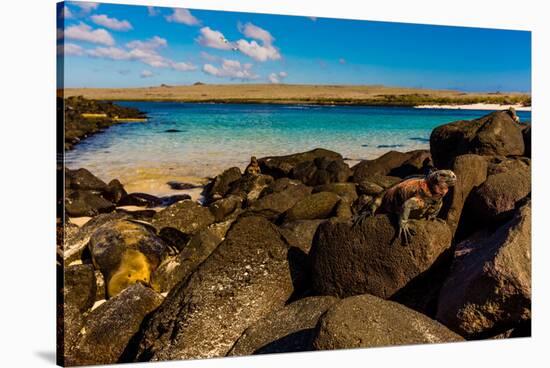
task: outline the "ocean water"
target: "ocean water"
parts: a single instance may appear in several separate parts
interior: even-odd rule
[[[356,160],[375,158],[390,150],[405,151],[428,148],[430,133],[434,127],[457,120],[479,118],[490,111],[470,110],[423,109],[386,107],[282,105],[228,104],[204,104],[161,102],[118,102],[122,105],[135,107],[147,113],[149,120],[145,123],[128,123],[116,125],[97,135],[87,138],[66,154],[66,163],[69,168],[86,167],[103,179],[123,178],[127,182],[137,178],[145,179],[150,174],[158,178],[186,176],[193,177],[211,177],[232,166],[246,167],[251,156],[281,155],[299,152],[321,147],[339,152],[347,159]],[[521,121],[531,121],[531,112],[519,111]]]

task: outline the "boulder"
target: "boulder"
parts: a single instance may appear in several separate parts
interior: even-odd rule
[[[343,183],[340,182],[336,183],[332,183],[318,186],[314,187],[312,193],[325,192],[331,192],[337,194],[341,198],[351,203],[357,199],[358,197],[355,183]]]
[[[339,299],[328,296],[320,296],[318,297],[306,297],[290,304],[272,313],[246,329],[242,335],[229,352],[227,356],[240,356],[256,354],[265,354],[310,351],[314,350],[312,344],[314,329],[321,315]]]
[[[242,177],[242,179],[235,182],[231,185],[230,194],[239,196],[247,203],[253,202],[259,198],[264,189],[268,187],[274,181],[273,177],[266,175],[261,174],[259,175],[247,175]]]
[[[157,308],[163,302],[163,297],[149,288],[137,283],[126,289],[115,297],[102,304],[91,312],[87,317],[84,326],[81,330],[78,343],[74,351],[67,360],[68,365],[82,365],[113,364],[118,362],[132,337],[138,332],[143,319]]]
[[[334,160],[342,160],[342,156],[335,152],[324,149],[318,148],[313,150],[305,152],[283,156],[274,156],[261,158],[258,160],[262,173],[273,176],[274,178],[289,177],[292,170],[299,164],[303,162],[312,161],[316,159],[325,157]]]
[[[82,314],[92,307],[95,301],[96,293],[96,278],[95,278],[93,266],[89,264],[79,264],[65,267],[64,271],[63,286],[64,305],[75,307]]]
[[[137,192],[128,194],[120,199],[118,203],[119,206],[134,206],[151,208],[153,207],[157,207],[161,205],[161,199],[155,196],[145,193],[141,193]]]
[[[205,196],[208,201],[213,201],[224,197],[228,192],[231,186],[231,184],[241,179],[242,175],[240,169],[237,167],[233,167],[226,170],[221,174],[217,176],[214,180],[207,185],[205,189]]]
[[[531,205],[529,201],[519,209],[511,220],[491,234],[484,234],[473,237],[457,245],[451,271],[441,290],[438,306],[437,319],[451,329],[468,338],[480,338],[493,335],[500,330],[508,329],[510,325],[531,319]]]
[[[69,188],[75,190],[95,191],[101,193],[107,191],[107,184],[100,179],[95,176],[89,171],[83,168],[75,170],[65,169],[65,188]]]
[[[451,232],[448,226],[440,221],[410,220],[409,224],[414,233],[408,246],[396,238],[397,228],[387,215],[375,215],[355,224],[328,221],[320,225],[314,238],[312,247],[309,253],[312,270],[312,286],[320,295],[331,295],[341,297],[367,293],[384,298],[389,298],[413,279],[428,270],[451,245]]]
[[[105,198],[114,203],[117,204],[128,194],[118,179],[114,179],[108,183],[107,187],[105,191]]]
[[[268,187],[262,192],[262,196],[256,201],[252,202],[248,208],[249,212],[257,215],[261,215],[271,219],[278,217],[281,214],[291,208],[299,201],[307,196],[311,193],[312,188],[306,186],[300,182],[287,180],[286,185],[278,185],[277,182],[285,180],[286,179],[280,179],[275,182],[273,187]]]
[[[243,199],[241,197],[234,195],[230,195],[225,198],[216,201],[209,205],[209,209],[213,216],[215,221],[218,222],[223,221],[224,218],[229,215],[242,206]]]
[[[524,127],[522,133],[524,141],[525,151],[524,155],[528,157],[531,157],[531,125],[527,125],[529,126]]]
[[[340,199],[335,193],[329,192],[320,192],[318,193],[312,194],[300,200],[291,208],[285,212],[284,216],[285,222],[301,220],[326,219],[332,215]]]
[[[373,175],[388,176],[395,169],[399,168],[413,156],[417,154],[418,151],[414,151],[405,153],[396,151],[390,151],[375,159],[362,161],[353,167],[353,182],[358,183],[370,179]]]
[[[239,218],[229,231],[225,239],[191,276],[173,288],[166,300],[145,325],[135,359],[139,361],[204,358],[225,356],[247,327],[284,305],[293,291],[293,276],[288,260],[288,247],[281,239],[281,235],[276,226],[263,217],[248,216]]]
[[[233,222],[231,220],[220,223],[213,224],[193,235],[189,241],[176,256],[165,259],[152,274],[151,284],[154,289],[160,292],[170,291],[176,285],[187,278],[217,247],[222,241],[227,231]]]
[[[298,164],[291,170],[290,177],[291,177],[300,181],[309,186],[324,185],[324,184],[346,182],[352,174],[352,172],[348,165],[341,158],[333,159],[326,157],[318,157],[311,161],[305,161]]]
[[[530,165],[522,161],[514,160],[517,164],[508,163],[509,169],[503,168],[503,172],[488,176],[484,183],[474,190],[466,205],[468,213],[480,223],[492,223],[508,219],[511,215],[517,204],[531,192],[531,174]]]
[[[458,121],[439,126],[432,131],[430,139],[430,148],[435,166],[440,169],[449,168],[456,156],[470,153],[474,154],[492,156],[503,156],[524,155],[525,147],[521,126],[515,122],[508,112],[501,111],[491,113],[478,119],[467,121]]]
[[[137,282],[150,283],[151,272],[155,270],[163,258],[166,247],[165,243],[149,229],[142,225],[125,220],[120,220],[105,224],[97,229],[92,235],[88,245],[94,264],[102,273],[106,282],[108,296],[113,297],[130,285]]]
[[[112,212],[115,208],[115,204],[105,199],[101,196],[92,191],[86,190],[67,190],[65,197],[65,210],[70,217],[96,216],[101,213],[105,213]]]
[[[444,326],[422,314],[394,302],[381,299],[372,295],[367,294],[349,297],[332,305],[320,319],[317,325],[313,345],[318,350],[344,349],[417,344],[432,343],[443,343],[463,341],[463,338],[449,330]]]
[[[311,249],[313,238],[320,224],[326,220],[298,220],[291,222],[286,222],[280,226],[280,232],[289,245],[299,248],[307,255]]]
[[[152,223],[159,231],[164,228],[174,229],[185,235],[191,235],[207,227],[216,220],[208,208],[189,200],[185,200],[176,203],[156,213],[153,218]]]
[[[461,155],[456,157],[452,165],[452,169],[458,179],[455,186],[451,188],[449,192],[444,199],[444,204],[439,216],[445,220],[453,233],[457,230],[461,217],[465,203],[471,192],[484,182],[487,177],[487,160],[482,156],[471,154]]]
[[[388,175],[403,178],[413,175],[424,175],[428,173],[429,169],[433,167],[433,163],[431,157],[430,150],[418,150],[414,151],[408,152],[409,158],[405,161],[398,167],[391,169]]]

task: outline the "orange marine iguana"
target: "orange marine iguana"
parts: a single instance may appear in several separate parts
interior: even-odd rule
[[[359,215],[355,222],[355,224],[367,217],[372,216],[378,213],[392,213],[398,215],[398,221],[399,231],[396,238],[401,238],[402,234],[407,245],[411,236],[411,231],[408,225],[408,219],[422,219],[435,220],[441,209],[444,197],[448,191],[448,189],[456,184],[457,178],[453,171],[449,170],[434,170],[426,176],[407,178],[382,192],[367,205],[365,211]]]

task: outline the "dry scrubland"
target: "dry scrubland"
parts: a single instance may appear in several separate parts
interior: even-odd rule
[[[163,85],[155,87],[129,88],[71,88],[65,89],[65,97],[76,96],[82,96],[89,99],[102,100],[133,100],[197,102],[254,103],[294,103],[370,105],[413,106],[427,104],[462,104],[485,103],[531,105],[531,95],[519,93],[467,93],[450,90],[434,90],[378,86],[320,85],[286,85],[258,84],[218,85],[201,84],[189,86],[171,86]]]

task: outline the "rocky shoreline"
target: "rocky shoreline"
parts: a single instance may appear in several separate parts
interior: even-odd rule
[[[143,193],[128,193],[117,179],[105,184],[86,169],[65,170],[65,222],[58,218],[58,362],[69,366],[352,348],[531,336],[531,191],[530,126],[516,122],[513,113],[502,110],[471,121],[459,121],[437,127],[431,134],[430,149],[407,152],[391,151],[374,160],[364,160],[350,168],[339,153],[321,149],[285,156],[259,158],[243,173],[237,166],[223,171],[203,188],[204,203],[198,203],[183,195],[160,198]],[[445,197],[437,221],[410,220],[413,235],[409,245],[395,240],[395,216],[379,213],[357,224],[354,220],[375,196],[411,175],[424,175],[435,167],[454,171],[458,181]],[[92,219],[80,227],[70,222],[71,217],[88,216]]]
[[[109,127],[116,124],[137,121],[145,121],[146,115],[138,110],[133,108],[122,107],[111,102],[89,100],[79,96],[64,98],[58,97],[57,104],[58,125],[62,131],[64,125],[64,150],[70,150],[83,139],[104,130]]]

